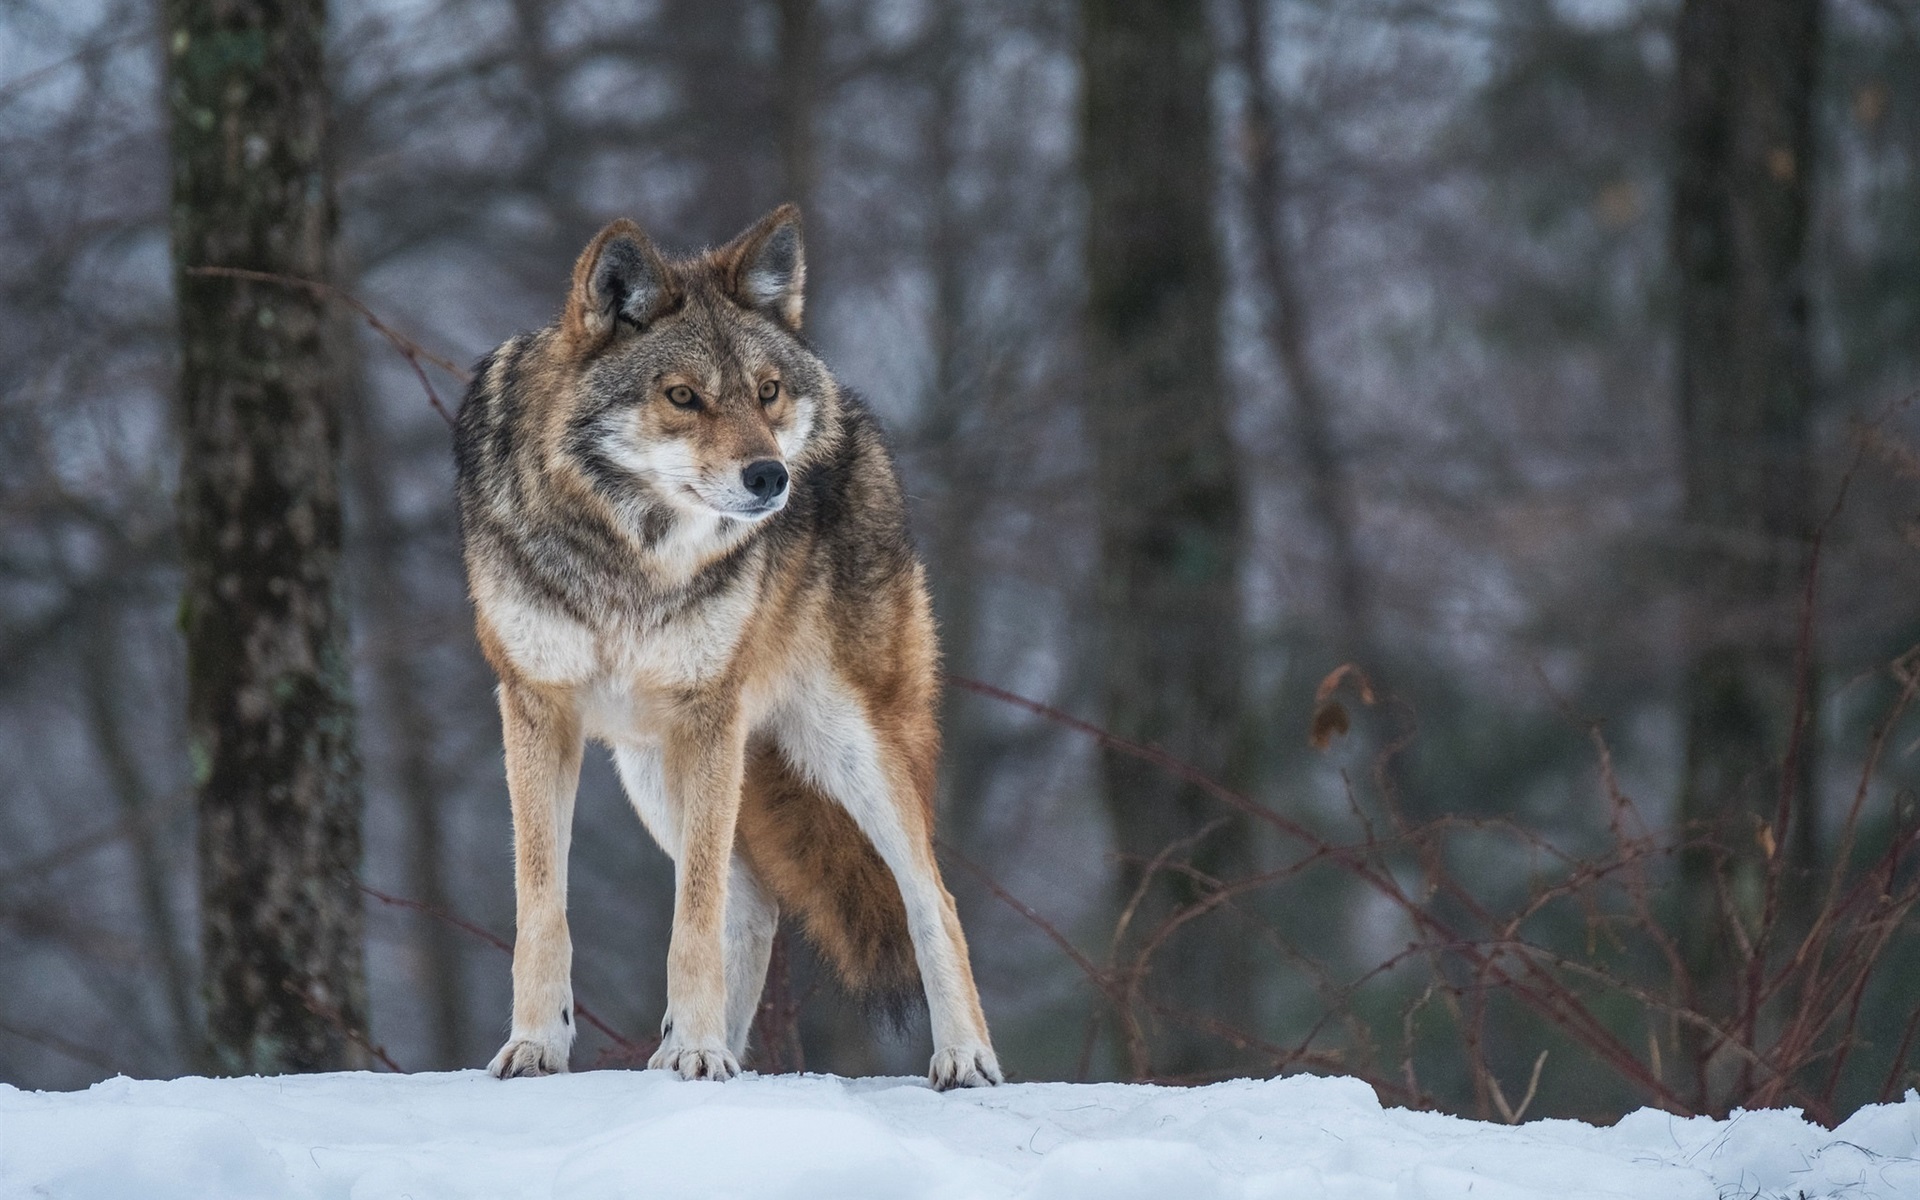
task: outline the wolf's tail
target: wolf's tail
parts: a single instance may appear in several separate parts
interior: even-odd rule
[[[772,746],[760,745],[749,751],[738,830],[748,860],[776,898],[783,912],[797,914],[810,941],[834,967],[842,982],[867,1012],[899,1030],[921,1001],[922,989],[902,896],[893,875],[849,813],[798,774]]]

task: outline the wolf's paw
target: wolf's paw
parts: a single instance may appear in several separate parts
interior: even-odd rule
[[[570,1044],[564,1033],[559,1037],[516,1037],[507,1042],[489,1064],[488,1071],[496,1078],[534,1077],[567,1072]]]
[[[669,1033],[649,1060],[649,1068],[677,1071],[683,1079],[723,1081],[731,1079],[740,1074],[740,1066],[735,1056],[723,1045],[716,1041],[696,1044],[683,1044],[674,1033]]]
[[[964,1044],[959,1046],[941,1048],[933,1055],[929,1072],[929,1083],[937,1092],[956,1088],[993,1086],[1003,1082],[1003,1075],[993,1050],[985,1044]]]

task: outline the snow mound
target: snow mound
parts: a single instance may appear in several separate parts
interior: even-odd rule
[[[1920,1198],[1920,1096],[1864,1110],[1831,1133],[1789,1111],[1748,1112],[1720,1121],[1639,1110],[1608,1129],[1565,1120],[1510,1127],[1381,1107],[1369,1087],[1352,1079],[1301,1077],[1183,1089],[1127,1085],[1029,1084],[939,1095],[915,1080],[749,1075],[728,1084],[685,1083],[662,1072],[599,1072],[501,1083],[476,1072],[403,1076],[361,1073],[233,1080],[107,1081],[81,1093],[30,1093],[0,1085],[0,1197],[178,1200],[306,1198],[642,1197],[927,1198],[1030,1197],[1036,1200],[1515,1200]]]

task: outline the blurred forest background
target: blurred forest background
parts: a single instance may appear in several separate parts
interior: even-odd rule
[[[325,27],[337,228],[330,278],[425,348],[463,364],[558,311],[574,254],[606,219],[631,215],[670,250],[719,243],[785,199],[806,212],[810,335],[841,380],[867,396],[895,438],[954,673],[1048,707],[957,685],[947,709],[941,836],[1001,1059],[1016,1078],[1203,1078],[1304,1069],[1361,1073],[1389,1100],[1501,1117],[1795,1102],[1829,1116],[1909,1085],[1920,962],[1910,911],[1920,570],[1920,264],[1920,6],[1911,1],[1245,0],[1160,5],[1031,0],[333,0]],[[165,18],[148,0],[5,0],[0,18],[0,874],[0,1081],[42,1089],[209,1069],[181,616],[179,338],[170,255]],[[473,929],[512,936],[510,826],[492,679],[474,644],[454,526],[449,430],[404,356],[337,305],[351,657],[363,771],[367,1046],[409,1071],[483,1066],[509,1017],[508,957]],[[672,870],[633,816],[603,755],[590,753],[578,808],[571,893],[577,995],[602,1024],[582,1031],[574,1066],[635,1065],[662,1012]],[[925,1035],[876,1040],[792,943],[762,1066],[918,1073]],[[1755,270],[1784,298],[1784,323],[1721,321]],[[1140,286],[1179,298],[1146,332],[1126,316]],[[1782,200],[1741,207],[1754,161]],[[1713,65],[1717,36],[1763,47]],[[1066,715],[1163,752],[1103,741]],[[425,368],[449,407],[459,380]]]

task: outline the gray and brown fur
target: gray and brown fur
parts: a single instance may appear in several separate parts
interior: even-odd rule
[[[465,555],[480,644],[498,676],[515,834],[517,917],[512,1035],[489,1067],[498,1077],[565,1071],[573,1033],[565,864],[581,754],[588,739],[608,743],[635,809],[677,866],[663,1043],[651,1062],[691,1078],[725,1078],[737,1073],[780,911],[793,913],[855,993],[885,1000],[924,984],[936,1046],[929,1077],[938,1088],[1000,1082],[956,914],[932,855],[938,655],[923,569],[910,544],[899,480],[869,411],[839,386],[800,336],[804,261],[798,212],[787,206],[719,250],[668,261],[630,221],[608,225],[580,255],[563,316],[545,329],[508,340],[482,363],[457,422],[458,495]]]

